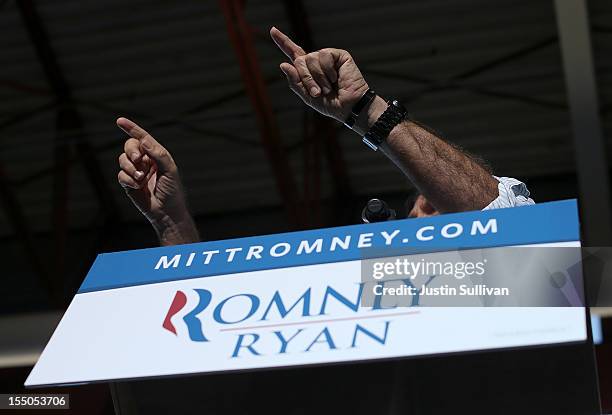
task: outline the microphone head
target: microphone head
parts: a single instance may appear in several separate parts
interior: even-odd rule
[[[371,223],[384,221],[391,220],[395,219],[396,215],[394,210],[389,208],[386,202],[380,199],[375,198],[368,201],[362,212],[362,221],[365,223]]]

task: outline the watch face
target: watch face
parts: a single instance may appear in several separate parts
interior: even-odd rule
[[[402,113],[406,113],[407,111],[405,107],[397,100],[393,100],[392,105],[398,108]]]
[[[401,114],[403,118],[408,112],[408,110],[402,104],[402,103],[395,99],[394,99],[392,103],[391,103]]]

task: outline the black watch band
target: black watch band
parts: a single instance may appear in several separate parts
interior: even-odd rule
[[[391,100],[387,102],[388,107],[368,131],[363,138],[363,142],[375,151],[385,141],[392,130],[405,119],[407,112],[406,108],[397,100]]]
[[[360,99],[353,107],[350,114],[344,123],[347,127],[352,128],[356,121],[359,115],[364,108],[371,103],[376,95],[375,91],[369,88],[363,95]]]

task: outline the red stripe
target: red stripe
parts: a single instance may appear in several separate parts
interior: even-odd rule
[[[166,329],[176,335],[177,333],[175,328],[171,321],[171,318],[182,309],[185,305],[187,301],[186,295],[181,291],[177,291],[162,325]]]

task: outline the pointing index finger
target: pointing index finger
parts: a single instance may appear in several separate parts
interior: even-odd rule
[[[286,35],[275,27],[271,27],[270,34],[272,38],[281,51],[287,55],[287,57],[293,61],[300,56],[306,55],[305,51],[299,46],[295,43]]]
[[[134,122],[126,118],[122,117],[118,118],[116,122],[118,127],[119,127],[125,132],[132,137],[137,138],[135,139],[141,140],[151,135],[149,133]]]

